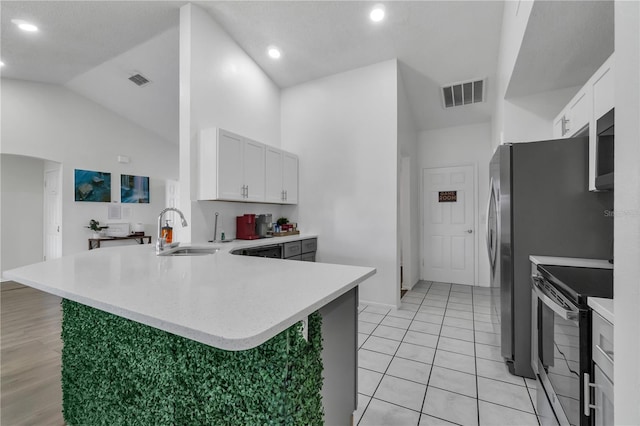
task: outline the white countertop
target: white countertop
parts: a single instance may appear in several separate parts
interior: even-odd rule
[[[46,292],[219,348],[229,350],[243,350],[256,347],[358,285],[377,271],[373,268],[240,256],[229,254],[236,248],[275,244],[315,237],[314,234],[214,244],[191,244],[195,246],[220,247],[219,253],[203,256],[156,256],[154,245],[121,246],[96,249],[7,271],[4,277]]]
[[[597,268],[606,269],[613,269],[613,265],[604,259],[591,259],[581,258],[559,257],[550,256],[530,255],[529,258],[531,262],[537,265],[541,264],[546,265],[568,266],[577,267]]]
[[[602,298],[594,297],[589,297],[587,303],[588,301],[588,306],[592,308],[595,312],[599,313],[602,317],[611,323],[612,325],[615,324],[614,305],[613,299]]]

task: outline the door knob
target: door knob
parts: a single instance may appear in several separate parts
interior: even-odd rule
[[[472,229],[468,229],[466,232],[470,234],[474,231]]]

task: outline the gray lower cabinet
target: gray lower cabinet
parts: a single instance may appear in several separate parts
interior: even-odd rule
[[[305,253],[300,256],[300,260],[310,262],[315,262],[315,252],[310,252],[312,253]]]
[[[316,237],[311,239],[301,240],[302,249],[301,253],[303,254],[308,253],[315,253],[317,250],[317,241]]]
[[[255,252],[259,249],[263,248],[263,245],[256,248],[247,247],[247,248],[233,250],[232,254],[243,255],[250,255],[262,257],[275,257],[280,258],[280,250],[283,259],[312,262],[316,262],[317,238],[308,239],[290,242],[274,245],[268,247],[274,247],[279,251],[275,251],[275,255],[271,255],[272,251],[268,253],[262,249],[259,253]]]
[[[302,246],[301,241],[292,242],[284,243],[283,248],[283,259],[289,259],[295,257],[299,257],[302,252]],[[299,260],[298,258],[294,260]]]
[[[592,318],[592,353],[594,376],[593,381],[590,385],[594,391],[594,426],[608,426],[614,424],[614,394],[613,377],[614,367],[613,336],[614,332],[613,325],[598,313],[594,311]]]
[[[286,243],[283,244],[283,259],[292,260],[315,262],[317,246],[317,237],[304,240]]]

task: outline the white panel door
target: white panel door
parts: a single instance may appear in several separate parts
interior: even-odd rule
[[[218,174],[218,198],[228,200],[244,200],[243,163],[243,150],[244,144],[241,137],[232,133],[220,129],[218,137],[218,156],[217,160]]]
[[[423,179],[423,279],[433,281],[474,285],[475,258],[474,194],[474,166],[458,166],[453,167],[424,169]]]
[[[45,187],[44,191],[45,195],[44,206],[45,211],[44,218],[44,230],[45,234],[44,239],[44,254],[45,260],[51,260],[61,257],[62,253],[61,228],[61,204],[60,181],[60,169],[45,171]]]
[[[265,198],[265,145],[261,143],[246,139],[244,143],[244,171],[245,201],[264,202]]]
[[[265,201],[271,203],[282,203],[284,198],[283,193],[283,152],[279,149],[267,146],[266,149],[266,154],[265,185]]]
[[[285,204],[298,204],[298,183],[299,179],[298,170],[298,157],[292,153],[283,152],[283,185]]]

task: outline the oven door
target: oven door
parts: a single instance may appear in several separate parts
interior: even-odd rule
[[[532,288],[537,300],[537,349],[538,373],[543,391],[540,396],[546,396],[546,398],[538,398],[538,404],[548,402],[557,419],[540,419],[545,424],[556,424],[556,420],[561,425],[584,425],[585,420],[581,414],[581,395],[582,391],[581,382],[584,365],[581,355],[581,337],[587,330],[581,329],[585,312],[581,310],[550,283],[542,277],[535,275],[532,278]],[[541,412],[550,412],[549,407],[538,407]]]

